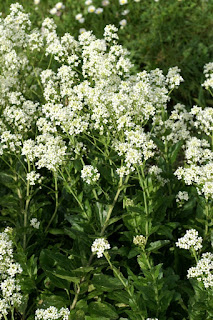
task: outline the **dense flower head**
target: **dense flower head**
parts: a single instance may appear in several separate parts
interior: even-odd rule
[[[194,229],[189,229],[191,230],[187,230],[185,235],[183,237],[179,238],[177,242],[176,241],[176,246],[180,248],[188,250],[193,249],[196,251],[202,248],[202,237],[198,237],[198,231],[197,231]]]
[[[91,250],[94,253],[96,253],[98,258],[102,257],[105,250],[109,250],[110,249],[110,245],[108,241],[105,239],[103,238],[99,238],[95,240],[92,245]]]
[[[20,305],[22,301],[22,296],[20,292],[21,289],[17,277],[18,274],[22,273],[22,269],[19,263],[15,262],[13,255],[13,242],[11,237],[12,233],[12,228],[6,228],[0,235],[0,292],[1,296],[0,303],[0,318],[7,315],[10,311],[11,305],[16,307]]]
[[[88,184],[94,184],[100,177],[100,172],[99,174],[97,168],[95,168],[91,165],[85,165],[81,171],[81,176],[83,180],[84,181]]]
[[[39,229],[40,225],[40,221],[37,220],[37,218],[33,218],[30,220],[30,224],[33,228],[38,229]]]
[[[206,79],[204,83],[203,82],[203,86],[207,89],[213,89],[213,62],[211,62],[207,63],[204,67],[204,72]]]
[[[182,206],[184,202],[189,200],[189,197],[188,192],[184,191],[179,191],[177,195],[176,196],[176,201],[178,204],[180,208]]]
[[[200,260],[198,261],[196,266],[189,269],[187,274],[187,278],[195,278],[200,282],[202,282],[205,288],[209,288],[213,287],[213,254],[209,252],[205,252],[207,253],[203,253]]]
[[[35,320],[68,320],[70,312],[68,308],[64,308],[58,309],[56,307],[52,306],[48,307],[50,308],[44,309],[37,309],[35,313]]]
[[[141,235],[136,235],[138,236],[134,236],[133,241],[134,244],[140,246],[138,247],[144,248],[146,244],[147,239],[146,238],[145,236]]]
[[[182,75],[181,77],[179,73],[180,71],[181,70],[177,67],[172,67],[174,68],[170,68],[167,75],[167,81],[169,89],[173,89],[178,87],[180,84],[180,83],[184,81],[182,77]]]

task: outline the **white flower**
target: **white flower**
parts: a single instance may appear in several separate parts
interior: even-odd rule
[[[110,4],[109,0],[103,0],[102,3],[103,6],[108,6]]]
[[[176,246],[180,248],[182,248],[188,250],[193,249],[196,251],[202,248],[202,237],[198,237],[198,232],[194,229],[189,229],[191,230],[187,230],[185,235],[181,238],[180,237],[176,243]]]
[[[97,8],[95,11],[96,14],[101,14],[103,12],[103,8]]]
[[[0,233],[0,289],[0,293],[1,297],[0,302],[0,317],[3,315],[7,315],[8,312],[10,312],[11,306],[19,306],[22,302],[22,296],[20,292],[21,289],[18,280],[16,279],[16,275],[22,273],[22,269],[19,263],[15,262],[13,256],[13,243],[11,239],[12,232],[12,228],[5,228],[4,232]]]
[[[80,34],[82,34],[87,31],[86,30],[85,28],[80,28],[79,31]]]
[[[88,6],[92,4],[92,0],[86,0],[85,2],[85,6],[86,5]]]
[[[75,18],[77,20],[79,20],[84,16],[80,13],[76,15]]]
[[[57,13],[57,9],[55,7],[51,9],[50,12],[51,15],[55,15]]]
[[[59,10],[66,8],[65,7],[62,2],[58,2],[55,6],[56,9]]]
[[[184,81],[182,77],[181,75],[180,77],[179,71],[180,73],[180,69],[177,67],[172,67],[171,69],[170,67],[168,72],[166,81],[168,84],[169,89],[173,89],[179,86],[180,84],[180,83]]]
[[[91,250],[94,253],[96,253],[98,258],[102,257],[105,250],[106,250],[110,249],[110,245],[106,239],[102,238],[99,238],[95,240],[92,245]]]
[[[85,22],[85,18],[82,18],[78,20],[80,24],[81,23],[84,23]]]
[[[183,205],[184,201],[188,201],[189,199],[188,193],[185,191],[179,191],[177,195],[176,196],[176,201],[179,205],[181,207]]]
[[[201,85],[203,86],[207,89],[213,89],[213,62],[209,62],[211,63],[207,63],[204,67],[204,72],[206,79],[204,83]]]
[[[130,12],[128,9],[125,10],[120,13],[125,16],[126,15]]]
[[[40,225],[40,221],[37,220],[37,218],[33,218],[30,220],[30,224],[33,228],[38,229],[39,229]]]
[[[122,26],[120,27],[125,27],[127,24],[127,20],[125,19],[123,19],[118,23]]]
[[[38,181],[40,178],[40,174],[35,172],[36,171],[32,171],[29,173],[27,173],[27,178],[26,176],[27,181],[29,181],[31,186],[35,185],[36,181]]]
[[[91,165],[85,165],[81,171],[81,176],[83,180],[84,181],[88,184],[94,184],[100,177],[100,173],[98,173],[98,170]]]
[[[68,308],[64,308],[58,309],[56,307],[52,306],[48,307],[50,308],[44,309],[37,309],[35,313],[35,320],[60,320],[68,320],[69,318],[70,312]]]
[[[40,0],[34,0],[34,4],[37,5],[40,3]]]
[[[119,4],[122,5],[129,3],[128,2],[128,0],[119,0]]]
[[[134,244],[140,246],[138,247],[143,247],[141,248],[145,247],[147,239],[146,241],[146,237],[145,237],[142,235],[136,235],[138,236],[134,236],[133,241]]]
[[[203,282],[205,288],[213,287],[213,254],[209,252],[205,252],[207,253],[203,253],[201,258],[197,263],[196,267],[192,267],[189,269],[187,274],[187,278],[197,278],[197,280]]]
[[[88,7],[88,12],[91,13],[95,12],[96,9],[95,6],[91,5]]]

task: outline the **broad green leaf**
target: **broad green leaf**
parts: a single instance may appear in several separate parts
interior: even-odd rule
[[[148,248],[147,249],[148,252],[154,252],[158,250],[164,246],[170,243],[170,240],[157,240],[159,241],[152,242],[150,243]]]
[[[122,283],[116,278],[109,276],[101,274],[97,275],[94,275],[92,279],[92,284],[98,289],[100,289],[104,291],[108,291],[108,292],[120,289],[124,288],[123,287]]]
[[[118,315],[116,312],[114,307],[109,304],[105,302],[106,303],[98,302],[91,302],[89,306],[89,311],[90,315],[94,317],[94,316],[99,317],[106,317],[112,320],[117,319],[118,319]],[[100,318],[95,318],[98,319]]]
[[[54,307],[59,308],[66,307],[69,303],[69,301],[67,296],[65,292],[61,292],[60,294],[56,295],[52,294],[54,295],[45,294],[45,293],[40,295],[40,299],[38,304],[38,308],[42,308],[45,309],[51,306],[56,306]]]

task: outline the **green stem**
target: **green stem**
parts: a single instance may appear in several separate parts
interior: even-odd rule
[[[96,200],[98,201],[98,197],[95,189],[92,189],[92,191]]]
[[[209,213],[209,209],[208,202],[205,207],[206,216],[205,231],[205,236],[207,236],[208,232],[208,225]]]
[[[196,261],[197,264],[198,262],[198,260],[196,252],[194,248],[192,248],[191,251]]]
[[[11,312],[11,316],[12,320],[14,320],[14,308],[12,308]]]
[[[23,244],[23,248],[26,249],[27,237],[26,232],[27,224],[28,212],[29,204],[31,199],[30,198],[30,182],[28,179],[27,183],[26,200],[24,212],[24,233]],[[28,172],[29,174],[31,170],[30,166],[30,163],[28,159],[27,158],[28,168]]]
[[[70,305],[70,310],[73,310],[74,309],[76,304],[78,300],[78,297],[80,293],[80,284],[76,284],[77,290],[76,289],[75,294],[71,307]]]
[[[61,170],[59,170],[61,176],[66,184],[66,186],[69,191],[75,199],[77,202],[83,213],[86,218],[88,218],[88,217],[84,208],[82,204],[79,200],[77,196],[74,192],[70,186],[67,182]],[[71,177],[69,175],[69,177],[71,181]]]
[[[107,228],[112,212],[117,201],[119,196],[122,189],[122,178],[120,178],[120,179],[117,191],[112,204],[111,204],[107,213],[107,216],[101,231],[100,236],[103,236],[104,233],[106,228]],[[127,176],[125,180],[124,184],[126,184],[129,178],[129,176]]]
[[[49,228],[57,213],[59,204],[58,199],[58,185],[57,172],[54,172],[54,176],[55,192],[55,209],[53,214],[45,230],[45,232],[46,234]]]
[[[47,69],[49,69],[52,61],[53,55],[54,54],[51,54],[49,62]]]
[[[128,284],[123,280],[123,276],[119,270],[113,266],[110,260],[110,256],[109,256],[108,252],[104,252],[104,255],[110,267],[115,275],[120,281],[122,284],[124,288],[128,294],[131,300],[132,300],[138,310],[138,307],[138,306],[136,301],[134,297],[134,296],[129,288]],[[144,320],[145,318],[140,314],[141,319]],[[141,312],[140,311],[140,310],[137,311]]]
[[[140,184],[142,189],[144,201],[145,212],[146,216],[147,220],[146,218],[145,229],[145,234],[146,232],[145,236],[148,237],[149,231],[149,223],[147,219],[148,219],[149,213],[147,199],[146,190],[146,186],[143,180],[139,171],[138,167],[136,167],[136,168],[138,175]]]

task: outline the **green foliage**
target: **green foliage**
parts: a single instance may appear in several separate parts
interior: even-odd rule
[[[143,68],[149,70],[158,67],[165,71],[173,65],[179,66],[186,81],[178,93],[170,91],[171,99],[167,110],[164,103],[145,121],[137,118],[137,110],[133,108],[131,116],[136,114],[134,131],[139,126],[149,138],[149,143],[155,143],[154,155],[133,163],[132,169],[124,177],[115,171],[127,162],[123,154],[119,155],[113,145],[119,138],[124,145],[126,130],[131,129],[131,124],[118,132],[103,122],[107,134],[100,134],[94,124],[86,131],[77,135],[67,133],[55,119],[47,124],[54,125],[54,135],[63,139],[67,146],[71,146],[61,164],[54,171],[43,167],[38,169],[42,178],[37,185],[30,185],[27,174],[36,169],[36,164],[21,153],[3,150],[0,156],[0,226],[2,230],[8,226],[13,227],[14,258],[23,270],[19,277],[23,298],[19,306],[12,306],[10,316],[17,320],[33,320],[36,310],[53,306],[59,309],[68,307],[71,319],[78,320],[145,320],[150,317],[162,320],[209,320],[213,318],[212,287],[205,287],[200,279],[187,279],[187,270],[196,265],[202,253],[211,251],[213,239],[213,219],[212,198],[205,197],[201,187],[192,182],[188,185],[174,175],[178,167],[189,168],[190,164],[185,158],[188,138],[197,137],[209,141],[208,150],[210,155],[203,163],[212,163],[211,155],[213,139],[190,118],[187,139],[167,139],[171,129],[167,125],[175,101],[185,101],[189,105],[195,102],[203,107],[212,102],[200,87],[203,65],[209,61],[212,51],[210,43],[211,13],[212,1],[142,1],[138,3],[131,1],[125,7],[114,1],[99,15],[88,13],[84,1],[66,0],[62,14],[54,17],[60,36],[68,31],[77,38],[80,26],[90,29],[101,39],[106,24],[113,23],[118,26],[122,16],[121,11],[128,8],[131,12],[127,17],[127,26],[118,30],[121,43],[129,49],[131,58],[135,63],[132,73]],[[34,69],[47,69],[58,70],[61,62],[45,55],[45,51],[37,53],[26,53],[33,71],[28,75],[17,73],[26,98],[39,103],[38,115],[45,103],[44,87]],[[49,11],[57,1],[42,1],[37,7],[28,1],[21,0],[24,8],[31,13],[33,27],[40,27],[43,19],[50,15]],[[176,241],[189,229],[194,228],[203,239],[203,248],[196,251],[177,248]],[[82,167],[93,165],[100,174],[100,179],[89,185],[82,179]],[[97,251],[90,252],[95,239],[103,239],[111,245],[100,257],[96,256]],[[91,84],[90,90],[96,89],[95,79],[84,78],[81,66],[83,58],[75,71],[80,75],[77,81]],[[91,110],[82,89],[83,113],[93,120]],[[178,203],[177,195],[180,190],[188,192],[189,200]],[[34,121],[27,138],[36,139],[39,134]],[[11,0],[0,3],[0,10],[6,17]],[[83,11],[86,23],[79,25],[74,16]],[[59,99],[61,105],[66,107],[69,102],[66,95]],[[162,126],[162,132],[157,132],[157,116]],[[83,143],[85,150],[77,150],[76,143]],[[125,109],[126,93],[119,103]],[[116,129],[118,125],[112,111],[112,123]],[[137,235],[143,236],[141,244],[134,240]],[[127,80],[122,73],[121,84],[125,87]],[[6,103],[2,103],[1,110],[2,119]],[[155,167],[161,171],[155,174],[150,170]],[[23,130],[22,144],[28,134]],[[8,129],[16,131],[15,127],[8,125]],[[37,226],[32,219],[41,223]],[[76,107],[75,114],[81,113]],[[57,81],[56,91],[60,89]],[[212,183],[210,173],[208,182]],[[2,120],[0,124],[5,131]]]

